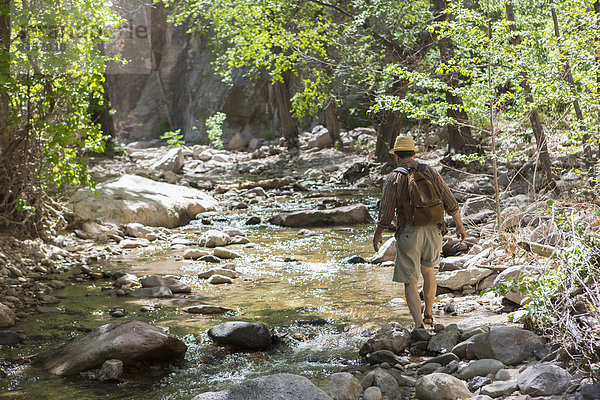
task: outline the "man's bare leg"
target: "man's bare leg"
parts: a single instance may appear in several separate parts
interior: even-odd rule
[[[424,315],[433,315],[432,307],[435,300],[437,286],[436,281],[434,268],[421,266],[421,272],[424,280],[423,285],[423,295],[425,303]]]
[[[423,323],[421,312],[421,300],[417,288],[417,284],[411,283],[405,283],[405,296],[408,307],[412,317],[415,323],[415,328],[422,327]]]

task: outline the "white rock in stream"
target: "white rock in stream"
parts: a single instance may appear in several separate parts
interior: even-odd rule
[[[149,228],[139,223],[131,223],[126,225],[125,229],[127,234],[134,237],[145,239],[152,241],[157,239],[157,235]]]
[[[206,256],[211,254],[210,251],[199,249],[188,249],[184,251],[183,256],[186,259],[197,259],[201,257]]]
[[[199,241],[200,245],[211,248],[220,246],[224,246],[228,245],[231,241],[231,237],[227,233],[212,229],[203,233]]]
[[[396,240],[393,236],[385,242],[380,248],[378,252],[372,257],[371,262],[374,263],[381,263],[395,260],[396,252]]]
[[[215,210],[217,204],[216,200],[202,191],[188,187],[173,185],[155,181],[135,175],[126,174],[117,178],[113,178],[97,185],[95,195],[86,189],[80,189],[72,196],[69,203],[74,213],[80,218],[86,220],[93,220],[97,218],[103,221],[124,224],[136,222],[148,226],[161,226],[172,228],[186,223],[200,213]]]
[[[438,286],[444,287],[453,290],[458,290],[467,285],[475,285],[483,279],[493,273],[493,271],[488,269],[474,267],[474,268],[443,272],[438,273],[436,276]]]

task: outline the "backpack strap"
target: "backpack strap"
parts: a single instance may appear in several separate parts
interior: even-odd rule
[[[417,171],[420,172],[424,172],[426,168],[427,165],[425,164],[419,163],[418,168],[417,166]]]
[[[398,172],[404,174],[402,175],[407,175],[409,174],[409,170],[403,167],[399,167],[395,169],[394,168],[393,172]]]

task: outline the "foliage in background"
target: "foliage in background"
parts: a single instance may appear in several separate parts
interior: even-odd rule
[[[207,128],[208,138],[210,142],[215,148],[220,149],[224,149],[223,143],[221,139],[223,133],[222,128],[223,123],[226,119],[226,114],[224,113],[218,112],[211,117],[210,117],[204,122]]]
[[[103,95],[105,59],[100,53],[99,45],[108,38],[105,27],[118,22],[105,3],[95,4],[78,0],[60,7],[42,2],[12,2],[12,9],[2,7],[1,16],[4,29],[11,27],[6,21],[12,24],[12,29],[4,30],[1,39],[3,48],[11,51],[2,52],[2,69],[0,76],[0,95],[10,100],[0,105],[0,119],[4,129],[0,133],[0,156],[3,160],[0,170],[0,226],[20,226],[23,233],[34,236],[47,234],[49,229],[60,223],[61,213],[51,196],[67,185],[87,185],[93,189],[93,184],[82,155],[88,152],[103,152],[105,141],[98,124],[92,121],[93,109],[105,105]],[[56,31],[50,32],[52,26]]]

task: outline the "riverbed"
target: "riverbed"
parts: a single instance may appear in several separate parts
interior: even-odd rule
[[[65,298],[55,307],[45,307],[40,313],[20,321],[15,328],[25,340],[18,348],[5,351],[8,359],[16,360],[64,342],[81,333],[118,319],[110,315],[111,310],[122,310],[126,319],[137,319],[167,328],[171,334],[183,340],[189,346],[184,365],[174,366],[168,374],[148,374],[142,378],[126,376],[125,381],[117,384],[92,382],[77,378],[56,378],[25,364],[12,368],[8,377],[1,381],[0,398],[23,399],[189,399],[204,391],[221,390],[246,379],[277,372],[297,373],[317,382],[329,373],[361,368],[358,350],[371,332],[392,319],[409,325],[411,319],[404,304],[401,285],[391,282],[392,268],[367,263],[349,264],[342,260],[357,255],[368,261],[373,253],[371,241],[374,224],[312,228],[309,232],[270,225],[265,221],[278,212],[321,207],[338,202],[349,204],[360,202],[366,205],[374,218],[378,193],[325,185],[318,194],[302,192],[274,194],[268,200],[255,201],[248,209],[224,211],[203,216],[182,227],[169,231],[166,239],[145,248],[133,249],[104,261],[95,267],[108,272],[126,272],[141,276],[154,274],[179,276],[193,288],[192,293],[168,299],[138,299],[116,296],[109,279],[77,283],[67,282],[68,272],[64,276],[67,287],[56,294]],[[233,261],[240,276],[232,285],[210,285],[196,274],[216,265],[182,259],[183,248],[197,247],[197,241],[204,230],[240,228],[249,240],[250,244],[227,246],[245,255]],[[265,323],[284,343],[270,352],[231,354],[214,345],[205,332],[211,327],[231,319]],[[234,310],[216,317],[183,313],[180,308],[196,304],[213,304]],[[258,216],[264,223],[249,226],[244,223],[251,216]]]

